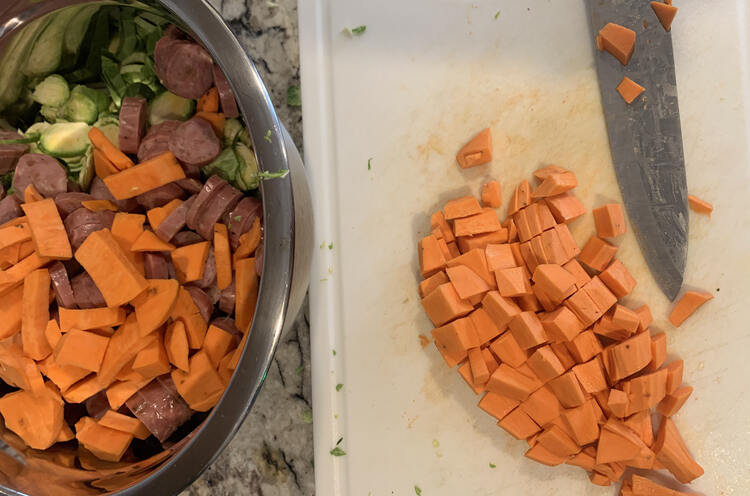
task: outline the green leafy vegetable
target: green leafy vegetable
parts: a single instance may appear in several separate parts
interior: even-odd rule
[[[338,446],[330,450],[330,454],[337,457],[344,456],[346,455],[346,452]]]
[[[495,13],[494,18],[496,21],[499,18],[501,11],[499,10]]]
[[[422,495],[422,491],[420,487],[416,485],[414,487],[415,492],[417,496],[421,496]]]
[[[340,383],[336,385],[336,390],[337,392],[341,391],[342,387],[343,389],[343,384]]]
[[[304,365],[300,365],[296,370],[296,374],[299,375],[303,372],[304,368]]]
[[[271,143],[272,142],[271,138],[272,132],[269,128],[264,136],[264,138],[267,142]]]
[[[289,170],[285,169],[277,172],[268,172],[264,171],[256,173],[258,178],[266,180],[268,179],[283,178],[288,177]]]
[[[302,412],[302,421],[308,424],[311,424],[313,421],[312,411],[310,410],[306,410]]]
[[[366,25],[362,25],[351,29],[351,32],[356,35],[360,35],[364,33],[366,30],[367,26]]]
[[[335,349],[332,350],[332,355],[335,356],[337,355],[337,353]]]
[[[334,246],[333,242],[332,242],[328,244],[328,248],[329,250],[333,250]]]
[[[31,133],[24,138],[14,139],[6,139],[4,140],[0,139],[0,145],[6,145],[23,144],[34,143],[38,142],[40,137],[40,133]]]
[[[372,158],[369,158],[367,164],[368,171],[369,170],[371,170],[371,166]]]
[[[287,105],[294,107],[300,107],[302,103],[301,100],[301,91],[299,86],[295,85],[290,85],[287,90]]]
[[[493,469],[497,467],[496,466],[494,463],[489,463],[489,467]]]

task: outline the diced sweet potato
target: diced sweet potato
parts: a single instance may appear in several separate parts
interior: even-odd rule
[[[469,318],[461,318],[443,326],[433,329],[432,335],[438,348],[442,349],[447,353],[453,356],[460,356],[461,361],[467,355],[468,349],[480,346],[476,331],[472,322]]]
[[[466,253],[475,249],[484,249],[488,244],[495,243],[506,243],[509,238],[508,230],[505,228],[500,228],[500,229],[482,234],[479,234],[471,236],[462,236],[457,239],[458,248],[461,253]]]
[[[546,425],[552,421],[560,415],[561,407],[559,401],[549,388],[543,386],[534,392],[521,404],[520,408],[531,417],[534,422],[541,426]]]
[[[586,452],[586,449],[583,450],[567,460],[565,463],[571,465],[577,466],[582,468],[587,471],[592,471],[595,464],[595,457],[590,454]]]
[[[549,386],[560,402],[566,408],[572,408],[580,406],[585,402],[586,398],[580,384],[572,371],[569,371],[564,374],[556,378],[549,382]]]
[[[601,238],[614,238],[626,233],[626,229],[625,218],[621,204],[606,204],[596,208],[592,211],[594,218],[597,235]]]
[[[511,299],[500,295],[499,291],[489,291],[484,297],[482,301],[482,307],[494,322],[501,332],[506,329],[511,319],[521,311],[517,304]]]
[[[467,236],[473,236],[497,231],[501,229],[501,225],[494,210],[487,210],[471,216],[459,218],[454,220],[454,234],[456,237]]]
[[[440,229],[442,236],[447,242],[452,242],[456,240],[452,232],[452,229],[448,223],[442,211],[438,211],[431,215],[430,224],[431,230]]]
[[[525,453],[524,456],[539,463],[549,466],[556,466],[562,464],[567,458],[566,456],[562,456],[554,453],[543,445],[539,443],[532,445]]]
[[[510,330],[514,338],[523,349],[529,349],[542,344],[546,343],[548,339],[540,320],[534,312],[530,311],[524,311],[513,317],[509,323]]]
[[[701,199],[694,195],[688,195],[688,203],[690,208],[695,212],[701,214],[710,215],[713,210],[712,204],[706,201]]]
[[[554,454],[564,457],[569,457],[580,451],[579,445],[560,427],[553,424],[546,428],[537,438],[537,442]]]
[[[667,365],[665,369],[666,370],[665,389],[667,394],[673,393],[682,383],[683,380],[684,360],[676,360]]]
[[[465,300],[460,299],[454,287],[451,283],[446,283],[439,286],[432,292],[422,299],[422,306],[430,319],[434,325],[439,326],[444,324],[458,317],[464,316],[471,312],[474,308],[470,303]]]
[[[493,208],[499,208],[502,203],[502,199],[500,183],[494,180],[486,183],[482,186],[481,196],[483,205]]]
[[[172,371],[171,375],[178,392],[193,410],[200,411],[206,411],[216,405],[224,391],[225,387],[212,363],[205,352],[201,350],[192,356],[189,363],[189,372],[186,373],[177,369]]]
[[[587,283],[592,279],[585,270],[576,259],[572,259],[563,265],[563,268],[576,278],[576,285],[579,290]]]
[[[591,394],[608,389],[607,382],[604,373],[604,369],[600,357],[597,356],[587,362],[574,366],[572,370],[585,392]]]
[[[492,159],[492,141],[490,128],[486,128],[474,137],[460,149],[456,157],[461,168],[469,168],[489,163]]]
[[[475,394],[479,395],[485,391],[485,384],[483,383],[479,385],[475,384],[472,374],[470,365],[468,361],[466,361],[458,368],[458,372],[464,380],[469,387],[473,390]]]
[[[601,272],[605,269],[614,257],[617,251],[617,247],[607,242],[596,236],[592,236],[583,247],[577,259],[582,263],[593,269]]]
[[[608,52],[621,62],[622,65],[627,65],[634,51],[636,37],[636,33],[632,30],[617,24],[609,22],[600,30],[597,42],[600,50],[604,50]]]
[[[617,301],[617,297],[606,287],[598,276],[594,276],[582,289],[591,299],[595,304],[602,315],[609,310]]]
[[[621,382],[621,388],[628,396],[628,402],[627,415],[652,408],[658,404],[666,395],[667,369],[661,369],[659,371],[647,374],[625,381]]]
[[[565,306],[571,310],[584,327],[588,327],[601,317],[603,313],[594,301],[583,288],[582,288],[567,299],[564,303]]]
[[[56,363],[61,366],[73,366],[94,372],[98,372],[100,368],[107,348],[109,344],[110,339],[91,332],[73,329],[63,335],[54,351],[54,358]]]
[[[684,443],[674,422],[669,417],[663,417],[654,442],[653,450],[656,455],[656,459],[664,465],[681,483],[686,484],[703,475],[704,471],[700,465],[695,461],[689,453]]]
[[[611,370],[608,370],[610,380],[614,383],[639,371],[646,367],[651,360],[651,338],[649,332],[642,332],[624,341],[609,348],[611,363]]]
[[[576,177],[572,172],[568,171],[548,174],[542,181],[542,182],[532,193],[532,198],[543,198],[560,195],[574,188],[578,185]]]
[[[689,386],[685,386],[677,389],[672,393],[668,394],[657,406],[657,411],[665,417],[670,417],[677,413],[685,403],[693,391],[693,388]]]
[[[555,219],[559,223],[568,223],[585,214],[586,210],[576,196],[569,192],[567,192],[559,195],[545,198],[545,202],[549,208]]]
[[[523,180],[516,189],[515,189],[508,207],[507,214],[509,218],[519,210],[527,206],[531,203],[531,187],[527,180]]]
[[[454,267],[460,265],[464,265],[469,268],[478,275],[492,288],[496,288],[496,282],[493,273],[489,271],[486,260],[484,247],[472,249],[459,256],[447,261],[446,267]]]
[[[495,271],[495,276],[498,290],[501,296],[508,297],[516,297],[533,293],[529,281],[523,268],[519,267],[512,267],[514,268],[500,269]]]
[[[539,426],[520,408],[516,408],[499,421],[498,425],[519,440],[525,439],[536,433],[540,430]]]
[[[645,88],[626,76],[625,76],[618,85],[616,89],[626,103],[631,104],[639,95],[645,91]],[[600,233],[599,235],[605,237],[609,237]]]
[[[516,267],[517,265],[513,256],[511,247],[507,244],[488,244],[485,248],[485,255],[488,269],[493,272],[496,270],[511,268]]]
[[[537,284],[541,285],[544,291],[555,303],[559,303],[576,291],[576,279],[562,267],[556,264],[539,264],[536,268],[533,274],[532,280]]]
[[[564,367],[550,346],[542,346],[533,352],[526,362],[529,367],[540,380],[545,383],[566,372]]]
[[[637,474],[633,474],[632,479],[631,490],[632,492],[630,496],[691,496],[690,494],[670,489]]]
[[[448,282],[449,282],[447,275],[444,271],[440,271],[436,273],[420,282],[419,287],[419,295],[423,298],[430,293],[439,286]]]
[[[618,298],[622,298],[631,292],[636,287],[636,282],[624,265],[619,260],[614,259],[606,269],[599,274],[600,278],[610,290]]]
[[[467,217],[478,214],[482,212],[482,208],[477,199],[472,195],[467,196],[448,201],[443,208],[443,212],[445,220],[453,220],[459,218]]]
[[[567,226],[563,225],[559,226],[555,225],[554,228],[546,230],[540,235],[542,246],[548,263],[561,265],[569,261],[578,251],[574,241],[565,235],[566,241],[564,245],[561,237],[561,233],[565,233]]]
[[[487,413],[499,420],[503,418],[515,408],[519,405],[518,401],[512,399],[496,393],[488,391],[483,397],[478,404],[479,407]]]
[[[502,362],[497,370],[491,375],[486,386],[487,390],[507,397],[519,401],[524,401],[536,390],[543,384],[537,379],[522,373]]]
[[[527,360],[528,356],[527,352],[521,348],[513,336],[511,332],[508,331],[492,342],[489,347],[493,354],[499,358],[502,363],[506,363],[512,367],[519,367]]]
[[[669,317],[670,322],[677,328],[701,306],[714,297],[709,293],[701,291],[687,291],[679,300],[673,309]]]
[[[456,265],[458,266],[448,267],[445,270],[460,299],[467,299],[474,296],[482,295],[491,289],[489,285],[478,275],[468,267],[464,265]]]
[[[478,308],[468,315],[468,316],[475,328],[480,345],[484,345],[494,339],[500,334],[500,330],[484,308]]]
[[[482,355],[482,351],[478,348],[472,348],[468,350],[468,362],[471,368],[471,374],[474,386],[484,386],[490,375],[487,365]]]
[[[563,422],[573,434],[573,439],[581,446],[591,443],[599,438],[600,430],[593,404],[596,400],[590,399],[579,406],[563,410],[561,416]],[[594,461],[592,456],[591,462],[592,466]]]
[[[667,31],[671,31],[671,25],[677,13],[678,8],[671,5],[671,1],[669,4],[662,2],[652,1],[650,4],[663,28]]]

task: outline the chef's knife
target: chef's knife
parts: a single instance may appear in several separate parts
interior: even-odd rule
[[[610,21],[636,31],[635,51],[628,65],[624,66],[608,52],[596,51],[596,61],[613,162],[623,198],[632,227],[652,274],[666,296],[672,301],[676,297],[682,284],[687,253],[688,221],[686,179],[671,35],[660,24],[647,0],[587,0],[594,37]],[[616,91],[617,86],[625,75],[645,88],[645,92],[631,104],[627,104]]]

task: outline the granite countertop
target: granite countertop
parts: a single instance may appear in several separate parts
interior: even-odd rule
[[[308,311],[306,304],[294,325],[283,335],[266,381],[250,414],[231,444],[213,464],[182,496],[256,495],[261,496],[306,496],[314,494],[313,444],[311,401],[310,352]],[[281,121],[287,128],[298,147],[302,152],[302,109],[287,104],[287,89],[292,85],[299,85],[299,56],[296,0],[209,0],[220,11],[255,63],[269,91]]]

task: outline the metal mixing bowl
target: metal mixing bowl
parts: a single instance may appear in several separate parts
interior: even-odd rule
[[[3,70],[3,56],[15,38],[36,19],[72,5],[95,2],[161,10],[176,23],[188,31],[207,48],[226,75],[235,93],[251,135],[260,169],[272,172],[287,169],[291,172],[286,178],[264,181],[261,187],[264,211],[264,251],[263,272],[255,317],[243,356],[221,401],[197,427],[163,452],[134,464],[109,464],[102,462],[96,471],[82,470],[70,453],[55,447],[43,452],[27,449],[11,431],[0,425],[0,438],[5,442],[0,457],[0,494],[59,495],[97,494],[140,495],[175,495],[199,476],[227,445],[247,415],[262,386],[283,328],[294,320],[301,306],[308,284],[313,245],[313,227],[312,206],[306,173],[299,155],[287,132],[279,122],[267,92],[253,64],[217,11],[206,0],[145,0],[138,2],[127,0],[1,0],[0,5],[0,71]],[[274,138],[269,141],[264,138],[269,129]]]

